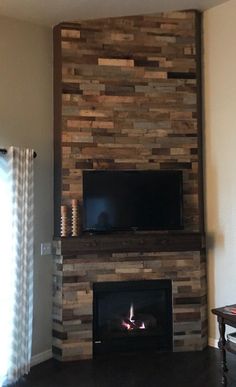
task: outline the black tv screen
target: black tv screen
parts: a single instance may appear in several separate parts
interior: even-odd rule
[[[182,171],[113,171],[83,171],[83,230],[94,232],[108,232],[118,230],[171,230],[183,228],[182,193]]]

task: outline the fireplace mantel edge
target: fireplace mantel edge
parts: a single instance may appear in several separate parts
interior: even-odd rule
[[[126,232],[128,233],[106,234],[83,234],[78,237],[63,237],[54,239],[57,246],[57,250],[60,250],[60,254],[65,255],[97,253],[98,252],[116,253],[129,252],[167,252],[190,251],[201,251],[205,249],[205,234],[198,232],[181,232],[157,233],[153,232],[149,233],[141,232]]]

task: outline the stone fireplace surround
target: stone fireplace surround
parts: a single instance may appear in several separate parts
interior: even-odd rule
[[[124,235],[122,238],[124,245],[121,245],[121,236],[113,236],[113,253],[109,244],[110,238],[102,235],[96,236],[87,235],[79,238],[63,238],[55,242],[57,253],[55,257],[54,282],[53,338],[53,355],[57,360],[68,361],[92,358],[93,283],[110,281],[126,281],[152,279],[171,279],[173,292],[173,327],[174,351],[202,350],[207,344],[207,332],[205,258],[203,242],[199,233],[182,233],[182,239],[186,241],[182,248],[173,242],[181,240],[181,235],[161,234],[152,234],[143,238],[142,233],[132,238],[140,241],[135,250],[134,241],[130,248],[124,247],[125,243]],[[133,240],[129,235],[129,241]]]

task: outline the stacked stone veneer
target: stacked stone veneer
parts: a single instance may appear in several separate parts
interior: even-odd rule
[[[179,12],[152,16],[142,16],[104,19],[57,26],[55,32],[58,48],[56,59],[59,70],[58,90],[62,107],[55,106],[55,114],[60,116],[55,131],[62,154],[61,160],[56,162],[56,173],[61,167],[60,184],[56,188],[57,195],[61,195],[61,203],[70,205],[72,197],[82,202],[82,170],[87,169],[179,169],[183,171],[184,187],[184,221],[186,230],[199,230],[199,208],[198,185],[199,161],[199,131],[197,95],[197,88],[199,80],[197,76],[196,32],[197,16],[195,12]],[[59,222],[59,204],[55,210]]]
[[[173,288],[173,321],[174,351],[200,350],[206,346],[207,341],[206,328],[206,272],[204,256],[199,252],[154,252],[146,253],[132,252],[134,253],[92,254],[67,254],[63,256],[57,255],[55,263],[54,281],[53,344],[53,353],[56,358],[65,361],[92,358],[93,286],[93,282],[160,279],[171,279]]]

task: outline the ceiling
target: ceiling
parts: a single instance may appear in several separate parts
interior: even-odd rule
[[[105,17],[123,16],[143,14],[162,12],[176,10],[193,9],[197,9],[202,11],[220,4],[226,2],[226,0],[0,0],[0,15],[11,17],[44,25],[53,26],[63,21],[81,20]]]

